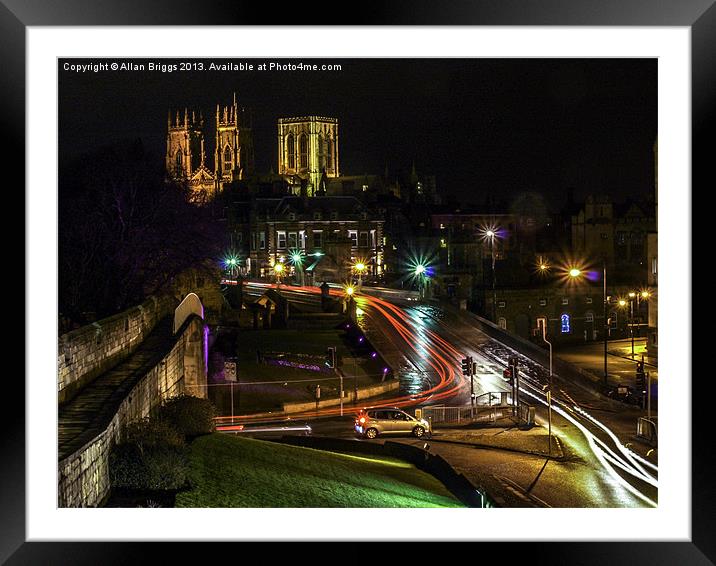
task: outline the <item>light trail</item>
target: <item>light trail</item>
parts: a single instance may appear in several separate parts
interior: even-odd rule
[[[454,396],[470,385],[461,374],[457,375],[455,369],[465,355],[452,344],[427,327],[419,316],[411,316],[401,308],[385,300],[367,295],[360,295],[361,307],[368,317],[381,316],[419,359],[434,370],[439,379],[437,384],[417,394],[398,396],[376,402],[373,406],[388,406],[409,407]],[[591,451],[611,478],[633,495],[647,504],[656,507],[655,502],[627,481],[614,469],[613,465],[636,478],[658,488],[658,480],[646,471],[644,465],[658,472],[658,467],[642,458],[624,446],[609,428],[576,404],[570,406],[558,399],[553,399],[552,409],[580,430],[587,441]],[[523,376],[521,391],[544,406],[548,405],[540,384],[535,385],[528,376]],[[584,418],[605,433],[618,449],[618,454],[569,413],[573,411]],[[340,415],[340,407],[335,406],[294,415],[293,418]],[[291,291],[318,294],[319,289],[311,287],[291,287]],[[235,417],[235,421],[250,422],[255,419],[248,415]],[[331,288],[329,295],[340,297],[344,295],[343,290]],[[506,367],[507,363],[497,356],[491,355],[494,360]],[[484,353],[478,352],[479,357],[489,362]],[[285,419],[286,415],[277,415],[274,419]],[[254,420],[267,420],[265,415]],[[521,354],[514,352],[520,358],[525,360]]]

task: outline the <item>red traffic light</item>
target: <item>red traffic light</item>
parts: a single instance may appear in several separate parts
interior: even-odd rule
[[[506,379],[512,379],[512,371],[508,368],[503,371],[503,377]]]

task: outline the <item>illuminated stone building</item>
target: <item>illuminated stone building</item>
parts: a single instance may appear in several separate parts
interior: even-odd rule
[[[302,255],[302,267],[305,284],[317,283],[321,281],[344,282],[351,277],[352,267],[357,262],[364,263],[366,269],[363,276],[367,278],[381,277],[383,269],[383,220],[378,218],[355,197],[322,197],[308,198],[289,196],[279,199],[256,199],[252,202],[250,217],[244,225],[235,227],[235,239],[245,242],[246,272],[252,276],[272,279],[275,275],[273,267],[277,262],[286,264],[286,274],[293,280],[301,276],[292,265],[291,254],[298,253]]]
[[[185,108],[183,114],[179,110],[173,115],[170,110],[168,120],[166,162],[166,173],[171,179],[187,183],[192,190],[191,199],[196,202],[206,202],[214,198],[225,184],[244,179],[253,172],[254,166],[253,140],[250,116],[246,110],[238,105],[235,93],[232,104],[225,106],[217,105],[215,121],[214,159],[213,166],[209,167],[206,162],[203,113]]]
[[[308,197],[325,195],[327,179],[339,177],[338,120],[333,118],[314,116],[278,118],[278,173],[288,178],[294,194]]]

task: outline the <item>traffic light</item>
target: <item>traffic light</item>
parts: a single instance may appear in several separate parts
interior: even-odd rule
[[[334,347],[328,347],[327,349],[326,360],[326,365],[330,368],[335,368],[336,366],[336,348]]]
[[[508,381],[510,385],[513,385],[514,379],[514,377],[510,368],[506,368],[503,372],[503,377]]]
[[[472,375],[471,371],[472,371],[473,366],[471,357],[467,357],[462,359],[461,363],[462,367],[462,374],[466,376],[468,376]]]
[[[644,366],[643,362],[637,362],[636,369],[636,388],[639,393],[642,394],[646,392],[646,386],[645,379]]]

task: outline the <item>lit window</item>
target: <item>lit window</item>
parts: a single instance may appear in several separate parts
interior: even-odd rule
[[[587,297],[586,299],[586,303],[588,304],[592,304],[593,301],[591,297]]]
[[[354,247],[358,247],[358,236],[357,231],[353,230],[349,230],[348,232],[348,236],[351,241],[351,245]]]
[[[569,303],[569,301],[567,297],[563,297],[562,300],[562,305],[568,305]]]
[[[560,319],[561,323],[561,332],[564,333],[570,333],[570,316],[567,314],[562,314]]]
[[[284,231],[281,231],[277,232],[277,240],[278,242],[277,247],[280,249],[285,249],[286,247],[286,232]]]
[[[585,321],[590,323],[594,322],[594,316],[592,312],[588,312],[585,316]]]
[[[288,235],[288,247],[292,249],[296,248],[297,246],[297,233],[295,232],[289,232]]]
[[[539,299],[539,305],[542,306],[546,306],[547,304],[547,300],[545,299]]]
[[[498,307],[503,308],[506,306],[506,302],[504,301],[498,301]]]
[[[293,135],[289,133],[287,140],[288,165],[288,168],[293,169],[295,168],[295,143]]]
[[[498,320],[498,326],[502,329],[506,329],[507,327],[506,319],[504,317],[500,317]]]
[[[299,139],[300,166],[302,168],[306,168],[308,165],[308,149],[307,138],[305,134],[302,134]]]

